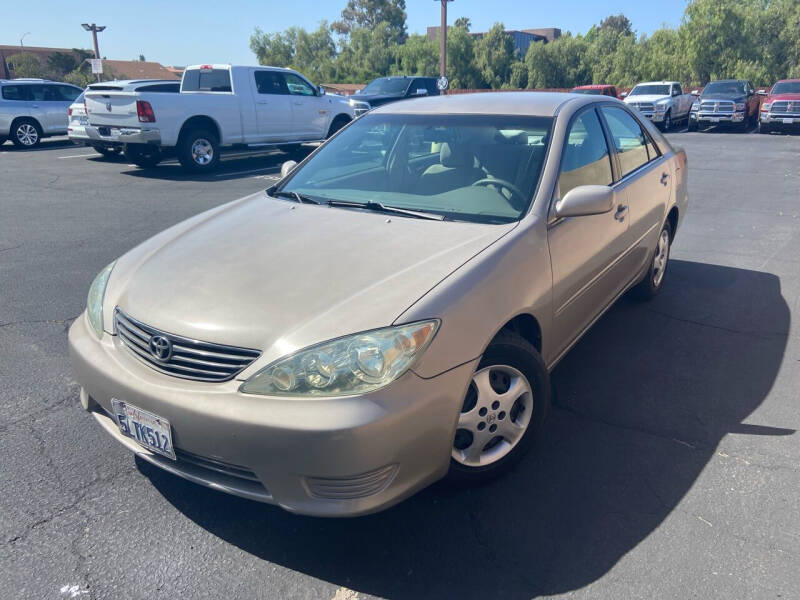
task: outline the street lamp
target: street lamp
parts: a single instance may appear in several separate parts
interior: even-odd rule
[[[97,33],[105,30],[106,26],[98,26],[94,23],[91,24],[83,23],[82,26],[86,31],[91,31],[92,33],[95,58],[99,60],[100,56],[98,46]]]
[[[447,26],[447,3],[454,0],[434,0],[441,3],[440,46],[440,73],[439,88],[443,91],[447,88],[446,65],[446,48]]]
[[[26,32],[21,36],[20,41],[21,51],[24,51],[24,47],[23,43],[24,37],[30,34],[32,32]]]

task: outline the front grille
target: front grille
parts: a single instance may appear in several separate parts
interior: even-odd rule
[[[213,382],[222,382],[230,380],[260,356],[260,351],[256,350],[199,341],[161,331],[145,324],[129,316],[117,307],[114,314],[114,329],[123,345],[137,358],[152,368],[168,375],[186,379]]]
[[[729,114],[734,112],[734,103],[729,101],[702,101],[700,107],[700,112],[719,114]]]
[[[800,113],[800,101],[777,101],[772,104],[770,111],[771,113],[786,114],[796,114]]]
[[[260,483],[260,481],[254,473],[242,467],[219,461],[191,453],[175,448],[176,457],[179,463],[188,463],[200,468],[221,473],[228,476]]]
[[[654,112],[654,104],[646,102],[631,102],[632,106],[641,112]]]

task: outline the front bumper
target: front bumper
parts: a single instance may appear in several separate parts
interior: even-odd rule
[[[762,112],[759,117],[761,122],[764,123],[779,125],[800,125],[800,114],[791,113],[766,113]]]
[[[477,359],[429,380],[410,372],[382,390],[361,396],[307,400],[261,397],[238,393],[239,380],[213,384],[184,380],[161,374],[132,357],[115,336],[105,333],[100,341],[90,329],[83,314],[73,323],[69,333],[70,355],[76,377],[82,388],[82,400],[98,421],[114,437],[149,462],[196,483],[255,500],[276,504],[292,512],[320,516],[355,516],[385,509],[444,476],[448,470],[457,417]],[[157,456],[121,434],[110,416],[112,396],[170,420],[177,461]]]
[[[745,119],[746,113],[743,111],[731,113],[717,113],[709,112],[695,111],[690,114],[690,119],[699,123],[707,123],[711,124],[724,123],[742,123]]]
[[[157,146],[161,145],[161,135],[159,130],[155,129],[123,127],[103,126],[90,125],[85,126],[86,135],[93,141],[117,145],[128,144],[144,144]]]

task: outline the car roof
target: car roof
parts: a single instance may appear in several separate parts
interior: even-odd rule
[[[737,83],[744,83],[748,81],[744,79],[716,79],[718,80],[713,80],[708,83],[732,83],[730,82]]]
[[[641,85],[667,85],[679,83],[680,82],[672,81],[650,81],[648,82],[643,82],[637,83],[635,87]]]
[[[775,82],[776,84],[781,83],[800,82],[800,78],[789,78],[787,79],[782,79]]]
[[[386,105],[373,109],[374,113],[394,114],[485,114],[553,117],[562,105],[570,101],[587,103],[601,100],[589,96],[565,93],[549,92],[486,92],[449,95],[430,96]]]
[[[43,83],[64,85],[68,85],[74,87],[78,87],[73,84],[65,82],[60,82],[46,79],[34,78],[18,78],[14,79],[0,79],[0,84],[38,84]]]
[[[603,89],[611,87],[615,87],[611,84],[588,84],[586,85],[576,86],[571,89]]]

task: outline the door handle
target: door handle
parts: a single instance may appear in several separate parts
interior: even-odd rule
[[[614,213],[614,218],[620,222],[623,222],[628,210],[628,206],[624,205],[619,205],[615,214]]]
[[[660,182],[662,185],[666,186],[668,181],[669,175],[665,172],[663,172],[661,177]]]
[[[266,101],[261,100],[257,100],[256,103],[259,104],[265,105],[269,103]]]
[[[295,105],[301,106],[303,103],[300,101],[296,101],[292,103]]]

